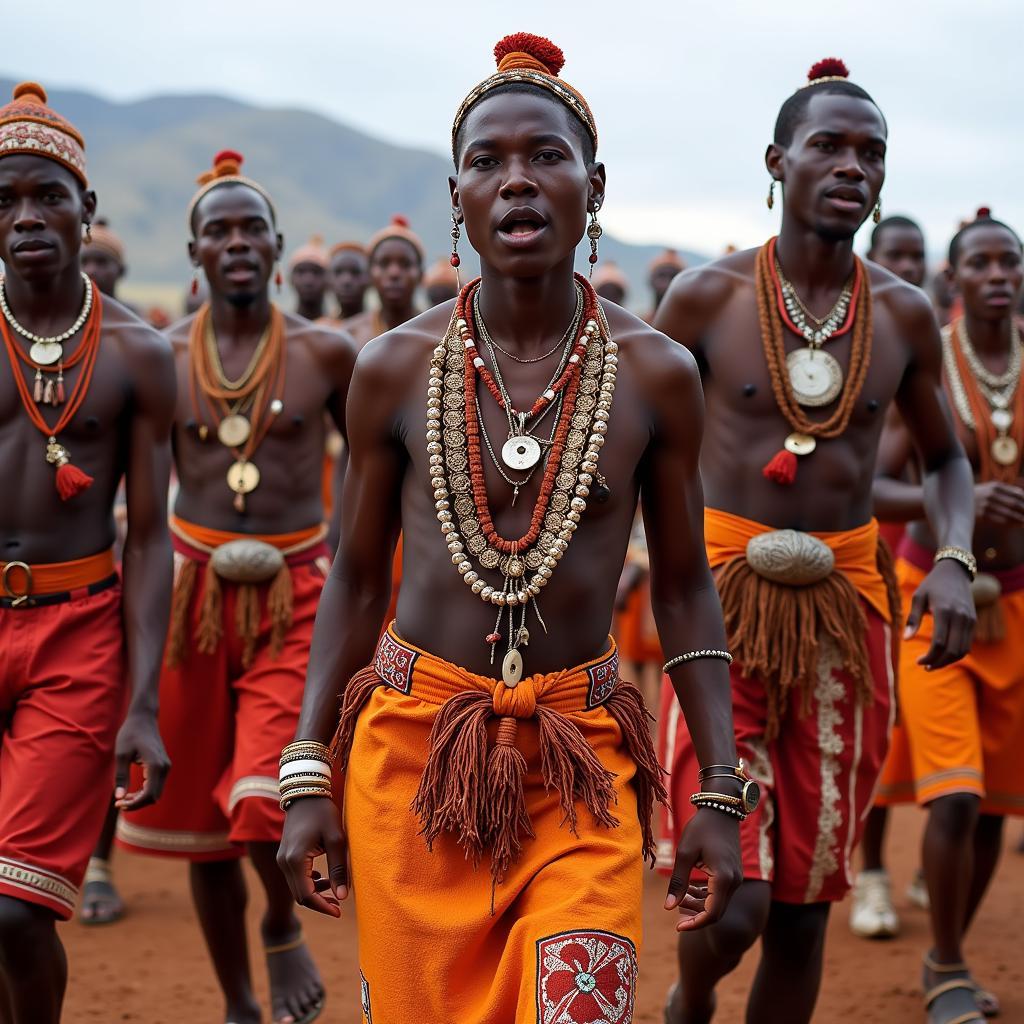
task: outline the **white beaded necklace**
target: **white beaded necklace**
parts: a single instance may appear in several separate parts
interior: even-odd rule
[[[5,282],[5,275],[0,274],[0,311],[15,332],[35,344],[46,345],[60,345],[72,337],[80,331],[88,319],[91,310],[92,300],[92,292],[91,281],[83,271],[81,275],[85,289],[83,303],[80,313],[73,324],[61,334],[51,337],[40,336],[28,330],[16,320],[10,308],[7,300]]]

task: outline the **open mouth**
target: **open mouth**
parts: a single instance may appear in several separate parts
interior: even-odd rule
[[[546,226],[546,219],[538,212],[530,207],[512,209],[503,217],[498,227],[498,233],[506,243],[516,246],[529,245],[542,233]]]
[[[225,270],[225,276],[229,281],[236,282],[246,282],[250,280],[255,276],[257,269],[255,265],[248,263],[239,263],[230,265]]]
[[[862,210],[866,202],[866,197],[858,190],[854,188],[840,187],[828,191],[825,196],[833,206],[841,210],[854,212]]]

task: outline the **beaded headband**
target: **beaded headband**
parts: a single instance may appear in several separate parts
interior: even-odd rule
[[[475,87],[463,100],[455,116],[452,129],[452,146],[453,158],[457,163],[456,140],[459,129],[470,109],[492,90],[509,83],[522,83],[539,87],[553,95],[572,111],[586,127],[596,150],[598,143],[598,134],[594,118],[589,106],[580,93],[558,76],[564,63],[564,56],[560,48],[548,39],[527,33],[517,33],[501,39],[494,49],[498,70]]]
[[[240,184],[251,188],[264,198],[269,207],[276,226],[276,209],[268,192],[254,180],[240,174],[240,168],[245,159],[237,151],[225,150],[215,154],[213,168],[197,177],[199,188],[192,198],[187,208],[186,221],[190,231],[192,230],[192,220],[195,209],[201,200],[212,190],[225,184]]]
[[[47,93],[41,85],[33,82],[22,82],[14,88],[11,102],[0,108],[0,157],[21,154],[40,156],[61,164],[74,174],[83,185],[87,186],[84,138],[71,123],[47,106]]]

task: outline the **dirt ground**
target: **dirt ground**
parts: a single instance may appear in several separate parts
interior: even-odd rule
[[[70,1024],[137,1022],[144,1024],[218,1024],[223,1021],[220,997],[191,912],[184,864],[117,853],[116,872],[131,912],[124,921],[112,927],[88,928],[72,922],[61,929],[70,959],[70,980],[65,1019]],[[899,939],[873,944],[853,937],[847,928],[848,903],[836,908],[831,922],[824,983],[816,1020],[824,1023],[854,1021],[867,1024],[924,1021],[919,988],[919,962],[927,939],[925,914],[908,906],[902,892],[913,868],[921,824],[919,812],[908,808],[895,814],[890,838],[891,862],[904,929]],[[1024,914],[1024,856],[1014,850],[1021,831],[1020,822],[1009,823],[1006,849],[994,884],[967,947],[978,977],[1002,996],[1005,1023],[1024,1022],[1024,958],[1021,954]],[[338,922],[305,914],[306,932],[326,980],[330,997],[321,1021],[337,1024],[359,1024],[357,966],[351,913]],[[663,912],[664,881],[652,874],[645,893],[645,932],[635,1024],[662,1024],[661,1004],[675,972],[670,914]],[[738,1024],[755,962],[754,951],[721,987],[717,1024]],[[259,896],[255,892],[249,908],[252,948],[258,948]],[[259,990],[265,1000],[266,984],[258,970]]]

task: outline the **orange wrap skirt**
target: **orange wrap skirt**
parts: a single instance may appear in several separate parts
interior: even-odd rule
[[[30,566],[30,579],[21,563],[2,564],[3,582],[0,611],[0,894],[46,907],[63,920],[71,917],[88,862],[113,794],[115,740],[127,703],[120,591],[111,550],[73,562]],[[33,604],[33,600],[51,598],[57,593],[63,597],[54,603]]]
[[[338,737],[345,769],[344,810],[358,923],[364,1020],[397,1024],[450,1021],[462,1024],[591,1024],[632,1021],[641,930],[641,885],[646,829],[642,819],[659,784],[650,738],[635,735],[645,718],[638,693],[619,679],[615,646],[600,659],[564,672],[524,678],[514,689],[439,659],[399,638],[393,626],[381,638],[374,664],[350,682]],[[515,852],[495,871],[496,846],[511,839]],[[518,801],[498,763],[517,773],[522,789]]]
[[[267,603],[271,582],[254,585],[219,581],[220,605],[217,616],[223,632],[213,650],[201,650],[198,638],[207,583],[200,578],[184,607],[186,644],[174,665],[165,663],[161,673],[159,726],[172,766],[160,802],[119,818],[117,834],[118,844],[135,852],[206,861],[242,856],[246,842],[278,842],[284,823],[278,803],[278,761],[282,748],[293,739],[301,704],[315,615],[330,559],[318,528],[294,534],[252,537],[285,550],[308,543],[302,550],[286,556],[286,570],[290,575],[291,611],[277,651],[272,641],[276,626]],[[240,537],[179,522],[173,535],[177,579],[189,561],[205,572],[210,548]],[[240,638],[237,626],[243,586],[255,590],[255,628],[247,641]],[[184,531],[194,534],[198,548],[181,538]],[[140,769],[134,767],[132,785],[140,783]]]
[[[818,661],[807,687],[808,703],[790,698],[773,739],[766,736],[768,713],[765,681],[748,675],[737,661],[730,668],[737,750],[763,791],[760,807],[739,827],[745,878],[771,882],[773,900],[796,904],[841,900],[851,885],[850,856],[860,838],[865,817],[872,804],[892,728],[895,682],[890,604],[887,585],[876,565],[878,526],[873,522],[855,530],[812,534],[833,549],[836,572],[845,574],[856,592],[863,618],[850,626],[861,629],[869,673],[870,693],[864,700],[827,637],[822,639]],[[670,775],[670,804],[661,817],[659,865],[670,871],[681,832],[694,813],[688,797],[699,788],[696,775],[701,767],[668,678],[664,679],[659,724],[659,754]],[[745,554],[748,540],[773,528],[708,508],[704,520],[710,565],[713,569]]]
[[[1024,815],[1024,765],[1020,759],[1024,746],[1024,567],[994,574],[1003,587],[999,601],[1005,626],[1005,639],[995,642],[975,641],[969,653],[953,665],[927,672],[918,662],[932,644],[932,616],[926,616],[916,636],[902,642],[900,662],[900,695],[901,721],[883,776],[878,803],[916,802],[923,805],[941,796],[968,792],[981,798],[981,813],[996,815]],[[897,570],[906,603],[932,566],[933,553],[906,537],[901,544]]]

